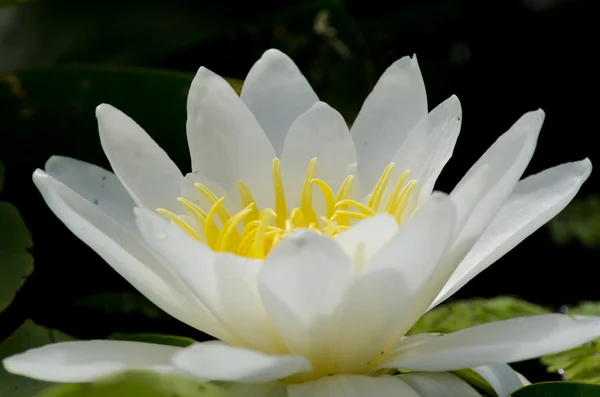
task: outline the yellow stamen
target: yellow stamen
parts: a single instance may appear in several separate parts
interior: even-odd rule
[[[168,210],[162,208],[158,208],[157,211],[171,220],[189,234],[197,240],[202,241],[200,235],[186,222],[179,216],[172,212]]]
[[[388,182],[394,167],[394,163],[390,163],[386,167],[374,189],[369,201],[367,205],[375,211],[377,211],[387,187]]]
[[[304,182],[301,195],[301,203],[300,207],[305,221],[310,223],[317,222],[317,217],[315,213],[314,209],[312,205],[312,189],[313,185],[311,181],[314,177],[317,158],[312,158],[309,163]]]
[[[406,180],[410,173],[410,171],[404,171],[399,178],[395,185],[389,198],[386,206],[386,210],[389,214],[393,215],[395,210],[395,205],[402,188]]]
[[[400,222],[405,210],[409,200],[410,194],[416,186],[416,181],[413,180],[409,182],[401,192],[397,202],[394,215],[395,215],[397,222]]]
[[[266,209],[261,212],[261,219],[257,228],[256,229],[256,233],[255,240],[253,246],[253,253],[254,257],[259,258],[265,258],[265,248],[264,246],[266,234],[269,224],[272,219],[276,217],[276,213],[271,209]]]
[[[324,196],[326,205],[326,217],[331,217],[335,208],[335,204],[336,202],[334,194],[331,188],[327,183],[322,180],[318,179],[312,179],[310,182],[317,185],[321,190]]]
[[[273,179],[275,198],[275,214],[287,214],[287,210],[282,177],[280,167],[280,162],[278,158],[273,159]],[[276,216],[275,223],[280,228],[285,226],[285,222],[286,218],[283,216]]]
[[[244,223],[247,226],[251,219],[257,219],[259,215],[259,210],[255,204],[255,200],[252,195],[250,189],[242,181],[238,181],[237,186],[240,196],[241,201],[244,208],[248,208],[248,206],[252,204],[253,206],[252,210],[251,215],[245,218]]]
[[[209,189],[205,185],[198,183],[193,184],[199,192],[204,195],[204,196],[213,206],[217,203],[218,199],[216,195]],[[220,219],[223,223],[227,222],[229,220],[230,216],[226,210],[221,205],[218,211],[218,215]]]
[[[366,202],[351,199],[350,195],[355,176],[350,175],[343,181],[336,194],[327,182],[316,177],[317,158],[310,159],[303,183],[299,199],[300,205],[288,211],[288,203],[285,194],[280,162],[276,157],[272,164],[272,179],[274,194],[274,208],[259,208],[248,186],[243,181],[238,181],[237,185],[243,209],[230,216],[224,206],[225,198],[219,198],[205,185],[196,182],[194,186],[210,204],[210,208],[205,208],[185,198],[177,199],[190,218],[162,208],[156,210],[169,219],[198,241],[207,244],[211,249],[221,252],[229,252],[248,257],[262,259],[288,235],[300,228],[308,229],[314,232],[333,238],[359,221],[375,215],[380,212],[379,208],[384,204],[384,211],[395,217],[398,223],[403,222],[415,212],[417,207],[412,204],[411,195],[417,185],[415,180],[408,181],[409,171],[403,171],[389,194],[388,189],[394,166],[391,162],[384,170],[378,182]],[[313,189],[315,185],[321,190],[325,203],[324,214],[313,205]],[[364,264],[364,247],[358,247],[354,255],[354,261],[359,272]]]
[[[236,247],[239,243],[241,238],[237,230],[239,223],[245,218],[251,214],[255,206],[254,203],[250,203],[245,209],[231,217],[220,231],[218,241],[219,251],[228,252],[235,252]]]
[[[221,198],[215,202],[208,214],[205,224],[205,230],[207,243],[213,250],[217,250],[217,243],[219,232],[218,228],[214,221],[214,217],[216,213],[218,213],[221,208],[225,198]]]

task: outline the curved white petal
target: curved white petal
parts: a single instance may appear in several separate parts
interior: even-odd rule
[[[166,153],[135,121],[119,110],[107,104],[102,104],[96,108],[101,144],[114,172],[127,190],[137,205],[153,209],[160,208],[172,209],[177,207],[176,199],[178,195],[182,178],[182,173]]]
[[[233,381],[256,383],[272,381],[298,373],[311,371],[311,364],[305,357],[288,355],[270,355],[248,349],[233,347],[219,341],[210,341],[196,344],[180,350],[173,357],[173,363],[178,367],[193,375],[206,380]]]
[[[88,382],[126,370],[150,370],[167,372],[175,370],[170,360],[174,353],[182,348],[178,347],[138,342],[101,340],[78,341],[53,344],[29,350],[23,353],[6,358],[3,362],[5,368],[8,372],[40,380],[52,382]]]
[[[136,205],[115,174],[95,165],[71,158],[60,156],[53,156],[45,163],[45,171],[52,177],[61,182],[105,213],[127,231],[137,233],[133,209]]]
[[[285,383],[278,381],[273,382],[259,383],[224,382],[218,382],[217,384],[235,397],[287,397],[287,386]]]
[[[411,171],[410,179],[416,179],[419,197],[416,203],[422,203],[430,196],[437,178],[452,155],[460,131],[462,110],[458,98],[453,95],[429,112],[412,130],[409,134],[406,141],[396,153],[391,160],[396,166],[397,171],[394,178],[390,180],[389,185],[393,186],[401,173],[407,170]]]
[[[186,124],[188,141],[192,162],[192,171],[200,173],[219,184],[232,196],[237,193],[236,182],[240,180],[247,184],[260,206],[271,206],[273,189],[271,179],[264,177],[272,173],[272,163],[275,153],[271,144],[252,113],[240,99],[230,85],[222,78],[206,68],[202,67],[198,71],[190,88],[187,105],[188,119]]]
[[[91,248],[132,285],[159,307],[180,321],[218,337],[227,336],[221,326],[207,313],[184,285],[167,270],[137,238],[127,232],[112,219],[92,203],[80,196],[63,184],[40,170],[36,170],[33,176],[33,180],[49,207],[71,232]]]
[[[427,99],[423,79],[415,56],[411,57],[404,57],[393,64],[385,71],[364,103],[351,129],[353,140],[356,147],[358,159],[358,170],[363,192],[368,192],[373,189],[386,165],[390,162],[392,157],[404,142],[410,131],[421,119],[427,115]]]
[[[354,276],[354,269],[350,259],[332,239],[307,230],[297,232],[284,238],[278,246],[273,249],[267,257],[258,275],[258,286],[261,298],[271,322],[287,348],[293,354],[301,354],[310,358],[319,358],[328,351],[334,351],[336,343],[338,312],[342,299]]]
[[[137,209],[136,214],[139,229],[144,238],[156,253],[206,307],[209,312],[227,329],[231,336],[218,338],[228,342],[250,346],[262,351],[269,352],[277,352],[277,346],[270,332],[270,326],[257,290],[256,278],[261,262],[231,254],[216,253],[204,244],[197,241],[188,235],[178,226],[170,223],[164,218],[154,212],[143,209]]]
[[[386,364],[386,367],[431,371],[447,371],[490,364],[520,361],[558,352],[572,348],[596,338],[600,337],[600,318],[581,316],[573,317],[557,314],[519,318],[485,324],[442,336],[431,336],[429,341],[404,351],[400,351],[397,357]]]
[[[349,257],[353,258],[357,255],[360,255],[360,259],[365,263],[369,262],[372,257],[382,248],[388,243],[399,230],[398,225],[394,217],[385,213],[381,213],[369,218],[362,220],[348,229],[340,233],[336,236],[335,240]]]
[[[526,113],[484,153],[465,175],[449,195],[456,204],[458,211],[458,221],[457,238],[448,259],[455,267],[461,261],[492,220],[514,188],[528,164],[536,147],[537,140],[544,118],[544,114],[541,109],[537,111]]]
[[[455,375],[448,373],[428,373],[419,372],[400,375],[397,377],[405,382],[418,393],[419,397],[481,397],[481,395],[470,385]]]
[[[303,184],[309,163],[312,158],[317,158],[315,177],[326,182],[336,194],[346,177],[357,173],[357,160],[355,147],[343,117],[334,109],[322,102],[318,102],[294,121],[285,140],[281,157],[281,167],[286,195],[290,208],[299,206]],[[316,186],[313,196],[317,197],[322,194]],[[325,215],[321,207],[319,214]]]
[[[453,235],[455,214],[453,204],[447,196],[437,193],[408,223],[395,234],[385,247],[379,250],[365,266],[360,276],[349,290],[345,299],[339,334],[338,362],[339,370],[345,372],[355,372],[368,367],[376,366],[377,362],[372,362],[373,357],[385,358],[395,340],[401,338],[404,334],[424,312],[439,291],[430,291],[430,283],[441,259],[450,243]]]
[[[251,68],[244,82],[240,97],[254,115],[267,135],[277,154],[281,153],[288,131],[294,120],[319,100],[317,96],[306,79],[295,64],[287,55],[276,49],[269,49],[263,55]]]
[[[370,397],[374,396],[379,397],[422,397],[415,390],[406,383],[397,377],[389,376],[372,377],[363,375],[336,375],[325,377],[313,381],[296,384],[292,384],[288,386],[288,397]]]
[[[432,305],[432,307],[440,303],[452,295],[474,277],[509,251],[562,210],[574,197],[591,172],[592,166],[590,160],[586,159],[578,162],[562,164],[526,178],[518,183],[506,202],[487,228],[483,234],[456,269]]]
[[[495,364],[491,365],[487,365],[470,368],[477,373],[487,381],[494,390],[498,397],[508,397],[515,391],[526,385],[526,379],[516,372],[507,364]]]
[[[525,376],[520,373],[517,372],[517,375],[520,380],[522,383],[523,387],[527,386],[532,384]]]

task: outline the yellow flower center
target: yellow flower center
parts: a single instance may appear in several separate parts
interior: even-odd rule
[[[315,177],[317,159],[313,158],[309,163],[301,192],[300,206],[288,211],[280,167],[280,160],[276,157],[273,161],[274,208],[259,209],[247,185],[239,180],[237,185],[244,208],[232,216],[223,206],[225,198],[217,196],[203,184],[196,183],[195,188],[212,204],[207,212],[198,205],[183,197],[178,198],[188,216],[178,215],[161,207],[157,211],[168,218],[197,240],[208,245],[213,251],[230,252],[242,256],[262,259],[288,234],[300,228],[307,228],[333,238],[339,233],[350,227],[352,223],[374,215],[379,212],[385,212],[395,217],[400,223],[416,183],[415,179],[407,182],[410,171],[404,171],[398,179],[389,195],[385,199],[385,207],[382,206],[394,165],[390,163],[384,170],[377,184],[364,203],[349,198],[354,179],[353,174],[346,177],[336,194],[325,181]],[[321,191],[325,200],[325,214],[317,214],[313,202],[313,189],[316,185]]]

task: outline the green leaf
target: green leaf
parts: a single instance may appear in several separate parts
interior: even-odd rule
[[[511,397],[600,397],[600,386],[581,383],[569,382],[546,382],[544,383],[539,383],[527,386],[513,393]]]
[[[230,397],[230,394],[211,384],[180,376],[145,372],[127,372],[90,384],[59,386],[41,394],[39,397],[152,397]]]
[[[94,310],[101,311],[107,314],[123,314],[130,315],[135,313],[139,313],[151,319],[158,319],[163,316],[167,316],[159,308],[142,295],[136,291],[123,291],[115,292],[109,291],[90,295],[76,301],[73,306],[80,307],[85,307]]]
[[[0,313],[10,305],[18,290],[22,287],[27,277],[33,272],[33,259],[27,250],[31,248],[33,244],[29,231],[25,225],[18,211],[12,204],[4,202],[0,202]]]
[[[549,230],[552,238],[555,243],[559,245],[564,245],[576,240],[583,245],[590,248],[596,248],[600,247],[600,196],[593,195],[582,199],[573,200],[567,207],[548,224]]]
[[[158,344],[168,345],[182,347],[186,347],[196,342],[195,340],[187,337],[169,335],[146,333],[127,334],[123,333],[113,333],[107,339],[130,341],[134,341]]]
[[[449,333],[477,325],[519,317],[537,315],[549,313],[548,309],[514,297],[501,296],[490,299],[475,299],[462,301],[458,301],[443,305],[425,314],[413,327],[408,334],[429,333]]]
[[[108,103],[124,111],[146,130],[181,167],[189,168],[189,154],[186,141],[186,107],[187,93],[194,74],[142,68],[126,68],[71,65],[23,71],[0,77],[0,117],[3,121],[3,133],[0,137],[0,156],[8,169],[27,170],[27,175],[18,176],[30,178],[31,170],[43,166],[49,157],[56,154],[74,157],[100,165],[108,166],[99,141],[95,109],[100,103]],[[239,80],[229,79],[230,84],[239,91],[242,84]],[[34,194],[34,186],[29,190],[24,189],[23,195]],[[14,148],[27,148],[27,156],[22,156],[22,151]]]
[[[12,355],[17,354],[29,349],[39,347],[51,343],[73,340],[73,338],[58,331],[50,329],[37,325],[32,320],[27,320],[10,336],[0,344],[0,362],[5,358]],[[5,371],[0,364],[0,396],[15,397],[31,397],[41,390],[47,387],[48,383],[35,380],[11,374]]]
[[[600,384],[600,338],[576,348],[546,356],[541,359],[542,364],[546,366],[548,372],[559,373],[564,380],[577,381]],[[596,316],[600,315],[600,302],[584,302],[577,306],[566,310],[570,315],[589,315]]]

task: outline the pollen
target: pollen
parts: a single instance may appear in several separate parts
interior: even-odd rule
[[[416,180],[408,180],[411,171],[404,171],[399,177],[394,185],[390,187],[390,181],[395,165],[391,163],[387,165],[374,189],[363,202],[350,198],[355,178],[352,174],[347,176],[336,193],[326,181],[316,178],[317,158],[310,159],[303,183],[298,207],[288,209],[279,159],[275,157],[272,168],[272,176],[274,191],[274,208],[259,208],[256,203],[248,186],[242,181],[236,182],[243,208],[235,214],[230,214],[224,207],[225,197],[218,197],[204,185],[197,182],[194,186],[210,204],[210,208],[202,208],[197,204],[183,197],[177,198],[185,213],[180,215],[162,208],[156,209],[196,240],[207,245],[215,251],[228,252],[247,257],[262,259],[287,235],[300,228],[310,229],[317,233],[334,238],[338,234],[357,222],[381,212],[388,213],[401,223],[416,185]],[[325,207],[319,211],[315,207],[313,199],[315,186],[324,197]]]

